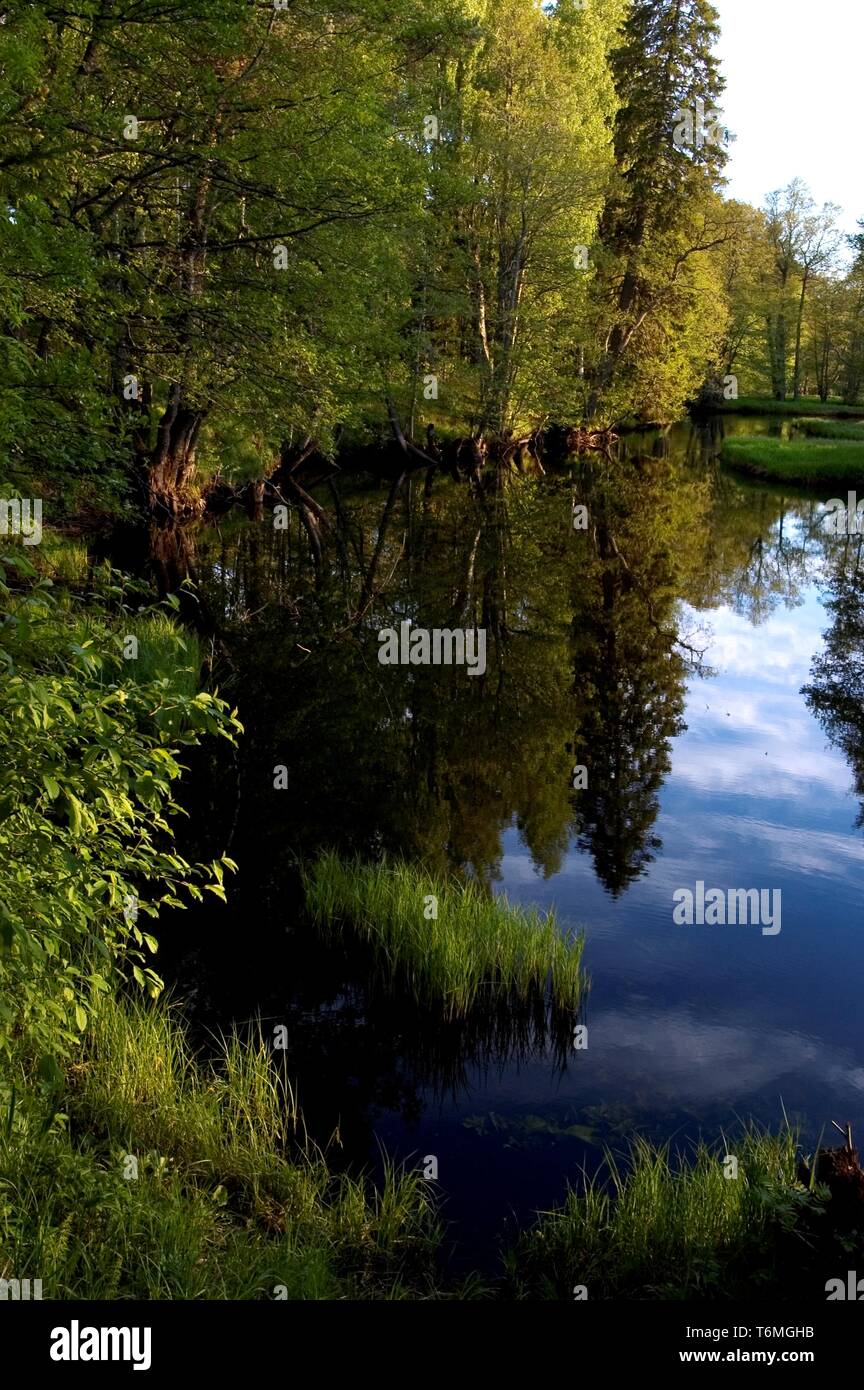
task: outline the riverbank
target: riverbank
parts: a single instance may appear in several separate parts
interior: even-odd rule
[[[846,421],[801,417],[792,419],[792,428],[810,437],[844,440],[859,440],[864,441],[864,422],[860,423]]]
[[[849,485],[864,482],[864,444],[839,439],[789,440],[771,438],[726,439],[722,445],[722,458],[730,467],[757,478],[769,481],[786,482],[808,487]]]
[[[214,691],[201,690],[201,651],[169,608],[147,609],[148,595],[115,573],[92,570],[82,548],[48,545],[44,553],[7,560],[9,622],[1,635],[11,674],[0,694],[0,720],[11,762],[0,827],[4,939],[14,947],[0,958],[0,1102],[4,1119],[0,1141],[0,1278],[42,1278],[45,1298],[567,1299],[583,1285],[589,1297],[793,1297],[803,1287],[819,1296],[818,1268],[805,1243],[821,1224],[820,1250],[835,1250],[821,1197],[797,1178],[794,1137],[777,1136],[679,1159],[663,1146],[629,1148],[612,1177],[584,1183],[570,1149],[553,1154],[558,1191],[575,1188],[556,1213],[544,1217],[460,1280],[449,1273],[448,1195],[458,1186],[466,1150],[443,1148],[440,1185],[417,1157],[373,1180],[334,1143],[321,1152],[308,1138],[293,1068],[312,989],[280,1048],[269,1038],[231,1039],[212,1056],[193,1055],[181,1014],[161,1001],[154,956],[170,907],[207,895],[219,900],[208,937],[236,972],[248,942],[225,931],[222,905],[255,870],[243,856],[235,880],[232,861],[188,862],[170,846],[184,749],[206,737],[245,740],[242,725]],[[498,989],[524,994],[549,983],[574,1010],[584,990],[582,937],[569,946],[551,915],[452,887],[451,879],[411,862],[394,874],[373,847],[362,860],[333,862],[308,902],[335,947],[356,933],[376,948],[378,971],[414,975],[416,999],[451,1007],[466,1034],[485,998]],[[344,1016],[350,1078],[364,1074],[364,1029],[349,1007]],[[570,785],[549,773],[551,734],[525,785]],[[348,757],[339,754],[339,778],[325,782],[329,811],[346,794]],[[289,745],[268,732],[263,745],[269,774],[276,746],[294,767]],[[345,689],[334,676],[333,645],[321,647],[328,688]],[[393,1094],[387,1076],[370,1093],[369,1110]],[[722,1171],[729,1149],[740,1160],[737,1179]],[[350,729],[350,748],[382,745]],[[501,1155],[476,1164],[485,1184]],[[526,671],[538,688],[536,647]],[[277,680],[274,703],[285,710],[285,687]],[[279,822],[281,851],[296,841]],[[496,772],[494,816],[502,820]],[[295,675],[290,701],[302,699]],[[358,1122],[359,1106],[339,1126]],[[527,1176],[535,1193],[539,1164]]]
[[[769,396],[755,396],[744,395],[717,403],[716,409],[725,414],[797,416],[808,415],[822,415],[839,419],[851,419],[864,418],[864,405],[844,403],[838,399],[823,401],[818,397],[797,397],[779,400]]]
[[[38,1075],[22,1061],[18,1074],[26,1102],[13,1109],[0,1148],[0,1276],[42,1277],[44,1299],[390,1299],[433,1295],[432,1258],[442,1238],[433,1191],[419,1173],[386,1167],[382,1185],[332,1170],[326,1158],[307,1138],[290,1084],[266,1041],[225,1040],[212,1063],[193,1060],[179,1013],[166,1005],[113,997],[104,1000],[54,1100],[64,1119],[37,1103]]]
[[[385,1161],[381,1181],[338,1171],[338,1151],[323,1154],[305,1135],[300,1102],[267,1039],[229,1038],[207,1063],[192,1054],[179,1010],[164,1003],[105,998],[52,1100],[42,1094],[36,1071],[24,1063],[15,1070],[24,1101],[11,1108],[0,1142],[0,1278],[42,1278],[44,1299],[390,1300],[469,1299],[780,1299],[820,1295],[820,1281],[840,1257],[824,1196],[800,1179],[795,1135],[787,1129],[773,1135],[750,1129],[717,1148],[701,1145],[689,1156],[637,1140],[624,1160],[611,1159],[607,1180],[580,1181],[560,1208],[547,1213],[500,1255],[500,1267],[454,1279],[447,1272],[446,1188],[425,1179],[421,1166],[399,1169]]]

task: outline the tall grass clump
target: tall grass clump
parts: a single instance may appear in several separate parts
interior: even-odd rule
[[[141,683],[158,680],[168,682],[173,692],[185,698],[192,698],[201,687],[200,677],[203,661],[203,653],[200,640],[194,632],[187,628],[171,613],[152,609],[140,614],[128,613],[123,620],[124,636],[134,636],[138,642],[137,655],[127,666],[129,678]]]
[[[553,911],[546,914],[509,903],[505,897],[491,897],[476,883],[437,880],[421,868],[401,861],[366,864],[358,858],[347,860],[327,851],[304,874],[308,908],[315,922],[328,933],[345,921],[373,946],[390,972],[406,979],[416,998],[441,1000],[450,1015],[465,1013],[475,1001],[497,991],[523,997],[548,987],[557,1006],[577,1007],[586,983],[582,970],[583,936],[563,934]],[[426,916],[426,907],[434,897],[438,916]]]
[[[38,1123],[32,1111],[14,1113],[0,1129],[0,1278],[42,1278],[45,1299],[382,1299],[435,1296],[434,1259],[441,1235],[432,1190],[420,1173],[386,1165],[380,1184],[331,1171],[324,1155],[306,1140],[290,1087],[280,1078],[264,1040],[228,1039],[211,1062],[194,1056],[179,1018],[165,1003],[110,998],[95,1017],[80,1059],[68,1069],[62,1122]]]
[[[787,1127],[775,1134],[750,1127],[728,1147],[738,1164],[737,1176],[727,1176],[726,1150],[700,1143],[691,1155],[674,1155],[668,1145],[657,1147],[642,1139],[635,1140],[624,1164],[609,1155],[607,1180],[586,1177],[581,1192],[570,1191],[562,1208],[541,1215],[537,1224],[504,1260],[519,1297],[572,1298],[573,1287],[584,1284],[589,1298],[672,1299],[706,1297],[721,1299],[777,1294],[789,1269],[798,1281],[809,1259],[808,1226],[820,1199],[796,1180],[796,1136]]]
[[[41,573],[59,583],[83,585],[87,582],[89,574],[88,544],[84,538],[66,536],[59,532],[46,528],[34,559]]]

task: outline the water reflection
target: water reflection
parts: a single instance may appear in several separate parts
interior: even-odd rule
[[[861,802],[857,824],[864,827],[864,589],[862,585],[862,537],[846,537],[839,546],[824,603],[832,624],[826,633],[824,649],[813,662],[811,682],[803,691],[808,703],[833,742],[840,748],[853,771],[856,794]]]
[[[617,458],[572,459],[541,477],[496,471],[484,482],[329,487],[320,494],[329,519],[313,546],[301,517],[290,512],[286,530],[238,517],[160,537],[155,559],[164,575],[194,574],[215,677],[248,728],[239,760],[198,759],[190,787],[190,853],[229,848],[241,867],[229,908],[185,915],[163,933],[172,971],[206,1024],[261,1014],[289,1025],[290,1064],[310,1126],[322,1142],[338,1130],[346,1161],[373,1157],[380,1139],[399,1155],[435,1152],[461,1233],[479,1248],[509,1207],[523,1215],[558,1198],[579,1164],[595,1164],[602,1143],[632,1134],[715,1133],[737,1112],[777,1122],[781,1103],[819,1128],[827,1111],[864,1123],[857,994],[864,947],[856,924],[864,849],[848,794],[848,761],[864,804],[864,613],[859,585],[860,544],[825,534],[819,501],[733,479],[717,462],[721,430],[762,426],[726,420],[625,441]],[[460,1026],[402,1006],[358,949],[326,950],[302,920],[295,865],[325,845],[375,856],[384,851],[420,858],[433,871],[467,874],[588,926],[589,1052],[570,1052],[567,1021],[551,1018],[546,1007],[481,1009]],[[755,929],[674,929],[670,895],[700,877],[718,884],[783,888],[783,935],[767,943]],[[380,666],[376,632],[409,618],[420,628],[487,627],[487,673],[469,678],[464,668]],[[588,506],[588,529],[572,528],[573,501]],[[273,766],[288,767],[288,791],[273,789]],[[588,767],[588,787],[572,789],[574,763]]]
[[[588,787],[574,795],[572,826],[579,848],[590,852],[598,879],[615,897],[644,872],[663,845],[653,828],[659,811],[659,792],[670,767],[670,740],[683,729],[684,688],[688,659],[698,662],[701,653],[680,634],[676,619],[676,579],[689,558],[682,550],[686,538],[703,520],[705,493],[701,486],[674,478],[667,467],[620,464],[611,467],[595,460],[578,469],[574,495],[587,506],[591,524],[585,542],[575,550],[571,582],[574,748],[588,771]]]

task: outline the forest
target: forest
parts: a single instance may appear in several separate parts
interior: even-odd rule
[[[145,505],[175,513],[268,481],[299,503],[297,470],[306,459],[401,446],[415,466],[453,450],[468,467],[490,454],[513,452],[552,427],[603,430],[626,421],[671,422],[691,403],[751,396],[860,403],[864,365],[864,239],[839,234],[836,206],[817,207],[801,179],[767,194],[760,209],[724,199],[723,170],[734,131],[692,118],[722,107],[723,80],[712,51],[718,25],[708,0],[627,4],[625,0],[366,3],[346,6],[166,0],[105,4],[10,6],[3,31],[3,220],[0,313],[3,391],[0,436],[8,482],[23,495],[29,479],[50,480],[60,495],[102,506]]]

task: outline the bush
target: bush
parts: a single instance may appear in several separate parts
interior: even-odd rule
[[[113,975],[129,975],[155,995],[161,983],[146,961],[157,944],[140,926],[141,917],[155,917],[160,904],[179,906],[208,890],[224,898],[222,878],[228,859],[195,867],[173,852],[171,821],[180,810],[173,797],[180,748],[210,734],[231,738],[241,727],[224,702],[208,692],[194,694],[166,673],[131,677],[123,653],[123,634],[95,599],[81,616],[56,602],[49,579],[38,577],[30,559],[19,553],[0,559],[0,596],[7,611],[0,628],[0,730],[6,767],[0,803],[0,1060],[7,1075],[12,1057],[38,1055],[46,1082],[56,1079],[59,1062],[74,1050],[100,997],[111,988]]]

